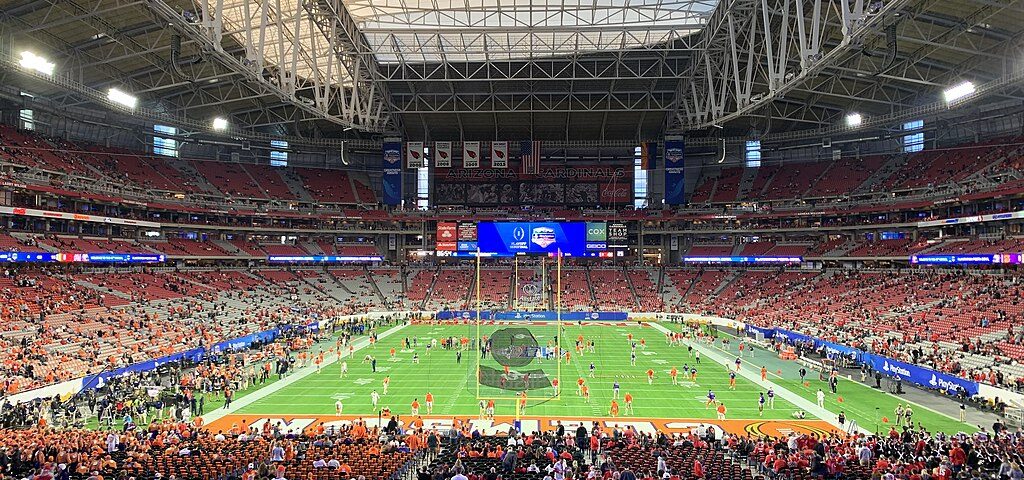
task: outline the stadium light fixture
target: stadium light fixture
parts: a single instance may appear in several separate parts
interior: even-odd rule
[[[845,120],[847,127],[854,128],[859,126],[863,123],[863,118],[861,114],[857,113],[849,113],[845,118]]]
[[[108,100],[133,110],[137,105],[138,101],[137,97],[128,94],[116,88],[111,88],[108,92]]]
[[[214,130],[219,131],[225,131],[228,127],[228,122],[225,118],[221,117],[217,117],[213,119],[212,125]]]
[[[946,103],[952,103],[976,92],[975,86],[971,81],[966,81],[946,89],[943,93]]]
[[[55,64],[38,55],[28,51],[23,51],[21,54],[20,66],[26,69],[34,71],[48,76],[52,75],[55,68]]]

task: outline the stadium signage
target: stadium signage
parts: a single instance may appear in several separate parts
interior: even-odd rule
[[[160,223],[146,221],[125,219],[110,217],[63,212],[4,206],[0,206],[0,214],[48,218],[111,224],[136,226],[154,228],[161,228]]]
[[[957,255],[945,255],[941,254],[927,255],[913,255],[909,257],[912,264],[1020,264],[1024,255],[1016,253],[1014,254],[979,254]]]
[[[280,263],[284,262],[293,263],[335,263],[358,262],[379,262],[384,260],[380,255],[372,256],[302,256],[280,255],[272,255],[267,257],[268,263]]]
[[[0,252],[0,262],[19,263],[49,263],[53,262],[70,263],[159,263],[166,261],[166,256],[162,254],[142,253],[62,253],[40,252]]]
[[[950,394],[965,393],[970,396],[977,395],[979,391],[979,384],[975,382],[964,379],[928,368],[865,352],[855,348],[826,341],[807,335],[779,328],[766,328],[747,325],[746,332],[748,336],[763,335],[765,339],[774,339],[791,344],[805,344],[810,343],[815,350],[822,350],[831,355],[842,355],[870,366],[872,369],[926,388],[938,389]]]
[[[802,256],[785,256],[781,257],[771,256],[687,256],[683,258],[683,262],[696,263],[799,263],[803,262]]]
[[[533,180],[600,180],[623,179],[627,176],[627,170],[623,167],[591,166],[551,166],[542,167],[539,174],[529,176]],[[444,172],[444,179],[453,181],[480,180],[519,180],[522,174],[514,169],[498,168],[480,168],[471,170],[461,169],[450,169]]]

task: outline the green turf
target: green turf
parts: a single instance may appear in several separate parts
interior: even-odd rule
[[[805,380],[811,385],[805,386],[800,382],[798,372],[801,366],[795,362],[782,360],[771,352],[759,350],[749,362],[759,365],[766,364],[772,373],[771,378],[775,383],[816,403],[816,393],[819,388],[827,393],[825,404],[826,409],[837,414],[842,411],[852,420],[857,421],[860,426],[871,431],[887,432],[892,423],[885,423],[884,418],[894,423],[897,404],[910,405],[914,412],[913,418],[915,425],[919,422],[930,431],[940,431],[950,433],[966,432],[971,433],[978,431],[976,426],[959,422],[959,420],[926,407],[903,399],[854,381],[844,379],[839,382],[838,395],[830,395],[827,381],[819,381],[817,372],[810,372]],[[733,339],[728,355],[738,354],[738,342],[730,334],[718,333]],[[720,344],[716,342],[716,350],[721,351]],[[672,326],[673,331],[684,327]],[[839,403],[838,398],[842,397],[843,401]]]
[[[571,346],[579,334],[596,342],[596,352],[579,358],[574,351],[571,364],[561,366],[561,398],[550,399],[550,390],[532,390],[527,414],[539,416],[607,416],[612,394],[612,384],[618,378],[622,395],[629,391],[634,397],[634,417],[708,419],[716,417],[714,408],[707,408],[704,400],[708,389],[714,390],[718,399],[727,405],[729,419],[789,419],[796,407],[778,398],[774,410],[766,410],[763,417],[758,417],[757,400],[760,387],[738,376],[736,390],[728,390],[728,369],[703,358],[696,384],[672,385],[668,373],[671,368],[695,363],[684,347],[668,346],[662,333],[648,326],[568,326],[562,343]],[[475,326],[414,325],[406,327],[369,350],[358,351],[355,359],[348,359],[349,375],[344,381],[338,378],[340,367],[337,362],[318,374],[312,374],[237,411],[241,414],[286,414],[333,415],[335,399],[343,399],[346,414],[375,415],[370,398],[371,390],[381,391],[381,382],[385,375],[391,375],[391,388],[378,406],[389,406],[395,413],[408,414],[414,397],[423,403],[426,392],[431,391],[435,397],[434,415],[477,416],[478,410],[475,351],[464,352],[461,364],[456,364],[454,351],[438,349],[427,356],[424,346],[431,339],[452,335],[476,337]],[[419,339],[420,365],[411,364],[412,351],[401,351],[400,342],[406,337]],[[638,340],[646,337],[647,349],[638,348],[637,366],[630,366],[629,332]],[[542,346],[555,336],[555,326],[533,326],[531,330]],[[591,400],[589,404],[576,394],[575,383],[584,376],[591,387]],[[513,399],[497,401],[497,415],[514,415]],[[378,374],[371,373],[369,365],[360,362],[367,352],[378,358]],[[495,389],[482,388],[481,395],[511,398],[515,393],[500,393]],[[645,373],[650,368],[657,372],[654,384],[648,385]],[[388,360],[388,352],[393,345],[399,351],[395,363]],[[542,368],[549,373],[557,369],[554,361],[546,361]],[[587,378],[591,360],[596,364],[596,378]]]

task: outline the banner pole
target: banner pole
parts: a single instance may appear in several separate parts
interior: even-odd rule
[[[481,334],[481,301],[480,292],[481,252],[479,246],[476,252],[476,324],[477,352],[473,352],[477,358],[476,381],[477,398],[480,399],[480,368],[483,349]]]
[[[518,256],[514,256],[514,275],[513,290],[514,288],[513,297],[513,310],[518,310]]]
[[[557,340],[556,345],[559,357],[562,356],[562,346],[564,332],[563,331],[561,317],[561,275],[562,253],[558,248],[557,255],[556,280],[557,285],[556,300],[556,336]],[[556,361],[556,378],[559,382],[558,397],[560,395],[562,384],[561,377],[561,357]]]

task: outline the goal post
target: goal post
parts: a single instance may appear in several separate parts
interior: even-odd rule
[[[510,304],[517,308],[507,312],[496,312],[485,310],[483,294],[482,275],[484,257],[478,249],[476,257],[474,291],[476,296],[474,317],[475,329],[475,352],[476,360],[475,379],[477,400],[513,401],[518,412],[520,400],[525,396],[528,402],[556,400],[560,398],[561,386],[561,371],[563,359],[561,280],[561,251],[556,257],[554,285],[554,311],[525,311],[519,302],[517,293],[511,293]],[[513,264],[513,282],[518,282],[519,267],[517,258]]]

